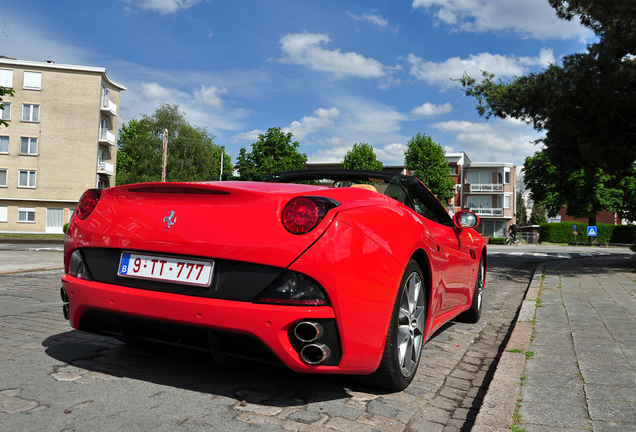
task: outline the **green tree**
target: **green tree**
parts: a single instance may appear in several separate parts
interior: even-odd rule
[[[122,125],[119,134],[117,165],[117,185],[124,184],[157,181],[161,181],[164,130],[168,129],[168,153],[166,175],[166,181],[202,181],[219,180],[222,149],[214,143],[213,138],[203,129],[190,125],[185,118],[184,113],[178,111],[178,105],[164,104],[151,116],[145,115],[139,120],[133,119],[127,124]],[[232,168],[230,157],[226,153],[223,157],[223,172],[231,172]]]
[[[494,75],[485,72],[481,83],[465,74],[460,80],[464,86],[465,94],[475,98],[478,112],[481,116],[512,117],[531,123],[537,131],[545,131],[545,152],[551,162],[557,169],[571,173],[581,169],[590,169],[593,174],[596,168],[619,174],[629,171],[636,158],[636,120],[636,38],[634,30],[636,19],[636,0],[613,1],[601,0],[549,0],[560,18],[570,20],[578,18],[582,24],[593,30],[598,38],[598,42],[589,46],[586,52],[573,54],[563,58],[561,66],[551,64],[541,72],[513,78],[510,82],[496,81]]]
[[[353,148],[346,153],[342,162],[342,167],[345,169],[353,169],[370,170],[381,171],[383,167],[383,163],[377,160],[377,158],[373,148],[369,143],[354,143]]]
[[[516,199],[516,223],[519,225],[525,225],[527,222],[527,211],[525,203],[522,192],[518,192]]]
[[[251,151],[249,152],[244,148],[240,149],[239,157],[236,164],[239,170],[241,180],[250,180],[263,181],[270,174],[285,171],[306,169],[307,155],[298,151],[299,144],[298,141],[292,141],[292,134],[283,132],[279,127],[268,128],[268,131],[264,134],[259,134],[259,140],[251,145]]]
[[[559,170],[552,164],[546,152],[542,150],[527,158],[524,164],[525,181],[534,201],[543,203],[550,215],[556,215],[562,207],[567,206],[566,214],[578,218],[588,218],[588,225],[596,225],[596,214],[604,209],[620,212],[622,216],[629,218],[633,214],[636,179],[636,170],[633,165],[630,171],[620,176],[606,172],[601,168],[589,168],[567,172]]]
[[[3,100],[3,96],[14,96],[14,92],[13,89],[10,89],[3,87],[0,86],[0,110],[4,110],[5,106],[2,102]],[[6,121],[2,120],[0,120],[0,126],[3,126],[8,127],[9,125]]]
[[[535,204],[532,210],[530,218],[530,223],[533,225],[538,225],[543,223],[547,223],[546,213],[546,209],[544,205],[540,203],[535,202]]]
[[[445,158],[445,151],[428,136],[424,134],[419,133],[407,142],[408,149],[405,153],[406,167],[425,184],[438,199],[444,204],[455,195],[453,188],[455,184],[451,177],[451,172],[448,163]]]

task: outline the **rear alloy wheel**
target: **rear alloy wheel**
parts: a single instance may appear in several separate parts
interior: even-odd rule
[[[483,297],[485,282],[485,266],[483,257],[482,257],[479,264],[477,276],[474,289],[473,298],[470,309],[458,316],[457,321],[471,324],[476,323],[480,320],[482,309]]]
[[[426,322],[427,308],[425,286],[420,268],[415,261],[411,260],[407,266],[403,276],[394,307],[388,331],[383,357],[379,368],[372,374],[359,379],[363,384],[395,391],[400,391],[408,387],[415,375],[419,364],[424,338],[424,330]]]

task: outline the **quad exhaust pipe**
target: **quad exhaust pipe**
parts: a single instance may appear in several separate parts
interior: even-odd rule
[[[324,344],[319,343],[317,344],[310,344],[303,347],[300,353],[303,361],[308,364],[312,365],[316,365],[321,363],[325,361],[331,354],[331,350],[328,346]]]
[[[69,318],[69,298],[63,287],[60,290],[61,299],[63,303],[63,312],[64,318],[68,320]]]
[[[294,326],[294,336],[300,341],[307,344],[300,351],[300,356],[303,362],[312,365],[317,365],[325,361],[331,354],[331,349],[325,343],[314,343],[322,337],[325,331],[323,326],[321,323],[308,321],[303,321]]]

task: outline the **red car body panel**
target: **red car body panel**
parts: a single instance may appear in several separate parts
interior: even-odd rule
[[[224,330],[251,335],[263,342],[285,365],[298,372],[370,374],[377,368],[382,358],[389,323],[404,270],[410,259],[417,258],[425,278],[429,297],[425,340],[447,321],[470,307],[479,259],[485,251],[484,240],[473,230],[440,225],[419,215],[404,205],[382,194],[355,188],[328,188],[321,186],[242,182],[212,182],[207,183],[127,185],[104,190],[94,211],[84,221],[73,215],[65,240],[65,274],[61,280],[69,299],[69,317],[71,326],[79,330],[82,316],[87,310],[96,310],[187,325]],[[244,262],[290,270],[310,277],[323,287],[329,302],[329,306],[289,306],[193,296],[80,279],[69,274],[69,263],[72,252],[86,248],[115,249]],[[296,322],[309,319],[335,319],[342,356],[337,366],[313,365],[303,362],[289,340],[288,332]],[[293,235],[283,227],[279,214],[290,199],[300,195],[326,197],[336,200],[340,205],[330,210],[313,230],[303,235]],[[206,193],[160,193],[166,187],[192,188]],[[172,210],[176,216],[175,224],[167,229],[164,219]]]

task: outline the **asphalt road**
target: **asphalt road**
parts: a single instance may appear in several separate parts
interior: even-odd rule
[[[0,423],[3,431],[231,430],[298,431],[468,431],[471,427],[532,274],[538,264],[548,260],[595,259],[581,254],[632,254],[627,249],[573,248],[534,246],[492,246],[489,250],[489,271],[482,320],[474,325],[451,323],[438,332],[425,346],[419,371],[412,385],[403,392],[389,394],[361,386],[348,377],[296,374],[285,368],[247,362],[230,365],[218,365],[206,353],[161,346],[148,346],[132,349],[113,339],[85,334],[71,329],[63,318],[59,299],[60,271],[26,272],[0,275]],[[61,263],[61,252],[0,247],[0,262],[16,261],[25,269],[34,269],[46,262]]]

